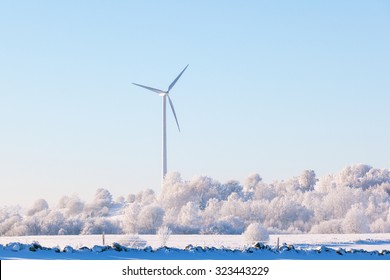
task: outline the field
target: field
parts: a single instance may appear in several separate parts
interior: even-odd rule
[[[170,235],[165,247],[161,248],[160,235],[140,235],[136,236],[122,235],[105,235],[103,244],[103,235],[40,236],[0,237],[0,259],[117,259],[390,259],[390,234],[290,234],[286,235],[271,235],[269,241],[265,242],[266,248],[261,249],[249,246],[241,235]],[[35,252],[29,249],[32,244],[39,244],[39,248]],[[115,248],[114,242],[123,246]],[[277,249],[278,238],[280,247]]]

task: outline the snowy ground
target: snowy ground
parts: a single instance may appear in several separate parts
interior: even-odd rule
[[[282,234],[278,235],[270,235],[270,240],[263,243],[272,246],[276,246],[278,237],[280,245],[284,243],[291,245],[298,249],[312,249],[322,245],[333,248],[356,249],[362,249],[370,251],[377,250],[390,250],[390,234]],[[11,236],[7,237],[3,236],[0,237],[0,244],[4,245],[11,242],[18,242],[28,244],[36,242],[45,247],[58,247],[61,249],[68,245],[75,248],[79,248],[84,246],[89,247],[96,245],[103,245],[103,240],[102,235],[57,235],[55,236],[21,236],[17,237]],[[188,245],[207,247],[225,248],[234,249],[242,249],[246,244],[244,237],[240,235],[171,235],[166,244],[167,247],[184,248]],[[136,236],[126,235],[105,235],[105,245],[110,245],[115,242],[119,243],[126,246],[138,244],[133,244],[134,236],[146,242],[145,246],[150,246],[155,249],[162,246],[158,235],[140,235]]]
[[[141,235],[137,236],[115,235],[105,235],[105,244],[110,247],[102,247],[103,239],[101,235],[55,236],[0,237],[0,259],[390,259],[390,234],[351,234],[347,235],[337,234],[300,234],[298,235],[271,235],[269,241],[265,243],[268,248],[249,250],[243,237],[239,235],[171,235],[166,245],[169,249],[161,248],[161,242],[158,235]],[[30,249],[32,243],[38,243],[44,248],[39,248],[35,251]],[[276,246],[278,237],[280,245],[285,244],[294,246],[285,246],[280,250],[276,250]],[[111,245],[117,243],[125,246],[116,248]],[[131,247],[138,247],[138,249],[125,249]],[[204,251],[205,247],[214,248]]]

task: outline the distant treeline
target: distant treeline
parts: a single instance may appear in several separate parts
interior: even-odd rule
[[[167,227],[175,234],[242,234],[250,223],[259,223],[271,233],[374,233],[390,232],[390,169],[376,169],[367,165],[360,164],[346,167],[338,173],[318,178],[313,170],[306,170],[301,175],[288,180],[265,183],[259,174],[252,174],[242,183],[235,181],[221,183],[207,176],[196,177],[188,181],[182,179],[179,173],[167,173],[163,189],[159,195],[149,189],[114,200],[108,189],[98,189],[92,202],[85,202],[76,196],[63,196],[55,207],[50,207],[44,199],[38,199],[31,208],[25,210],[18,207],[4,207],[0,209],[0,235],[46,235],[69,234],[114,234],[129,233],[154,234],[162,226]]]

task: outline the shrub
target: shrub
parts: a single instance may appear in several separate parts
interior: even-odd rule
[[[253,223],[249,225],[243,234],[245,239],[247,242],[248,243],[252,243],[268,241],[269,239],[269,234],[267,230],[261,225],[258,223]]]

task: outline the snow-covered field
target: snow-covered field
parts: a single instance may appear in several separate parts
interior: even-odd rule
[[[255,248],[247,250],[249,247],[242,235],[170,235],[165,248],[161,248],[161,242],[158,235],[141,235],[137,236],[121,235],[104,235],[105,247],[103,245],[103,235],[41,236],[0,237],[0,259],[390,259],[390,234],[289,234],[287,235],[271,235],[269,241],[264,243],[267,247],[262,249]],[[32,244],[38,244],[43,247],[36,250],[31,250]],[[279,238],[280,250],[275,249]],[[123,246],[113,246],[114,242]]]

